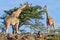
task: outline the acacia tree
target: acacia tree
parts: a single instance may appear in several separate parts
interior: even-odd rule
[[[19,17],[20,21],[19,27],[23,26],[24,24],[26,28],[28,25],[28,29],[29,28],[34,31],[36,31],[46,28],[42,25],[45,25],[40,21],[43,20],[43,15],[45,11],[41,9],[43,8],[42,7],[38,5],[30,7],[27,6],[26,8],[24,8]],[[17,10],[18,8],[15,7],[15,8],[8,10],[4,10],[4,11],[6,15],[1,18],[2,19],[4,19],[7,15],[11,15],[12,13],[13,12]]]

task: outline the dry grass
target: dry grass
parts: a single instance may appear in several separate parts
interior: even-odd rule
[[[36,39],[34,35],[32,34],[20,34],[16,35],[12,34],[6,34],[8,35],[1,33],[0,34],[0,40],[26,40],[24,39],[29,40],[38,40],[38,39],[40,40],[41,40],[41,38],[40,39],[39,38],[39,37]],[[60,40],[60,34],[56,34],[52,35],[45,35],[43,39],[42,40]]]

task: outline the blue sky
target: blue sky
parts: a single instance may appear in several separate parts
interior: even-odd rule
[[[3,10],[7,10],[11,9],[15,7],[20,7],[18,6],[22,3],[25,3],[27,1],[30,3],[32,3],[32,5],[41,5],[43,7],[45,5],[49,6],[48,7],[48,11],[50,16],[54,18],[56,25],[56,29],[58,25],[59,27],[60,25],[60,7],[59,3],[60,5],[60,0],[0,0],[0,17],[3,16],[4,13]],[[43,23],[45,23],[46,19],[45,20],[44,18]],[[1,19],[0,21],[1,23]],[[45,17],[45,16],[44,15],[44,17]]]

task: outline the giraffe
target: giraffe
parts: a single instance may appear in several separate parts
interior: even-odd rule
[[[52,31],[52,27],[55,29],[54,27],[55,25],[54,19],[49,15],[47,10],[47,6],[46,5],[42,8],[46,11],[46,22],[47,26],[50,26],[50,33]]]
[[[15,26],[16,30],[16,33],[18,33],[18,29],[19,23],[19,16],[22,11],[22,9],[23,9],[27,6],[31,7],[30,6],[30,4],[25,4],[27,3],[24,4],[15,11],[14,12],[13,11],[11,15],[6,17],[4,20],[6,28],[5,32],[6,31],[7,34],[8,32],[8,28],[10,25]]]

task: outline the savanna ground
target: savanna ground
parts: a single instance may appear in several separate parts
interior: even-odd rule
[[[30,33],[23,33],[15,35],[13,34],[6,34],[0,33],[0,40],[60,40],[60,34],[44,34],[44,35],[39,37],[39,34],[37,33],[32,34]],[[42,35],[41,33],[40,35]]]

